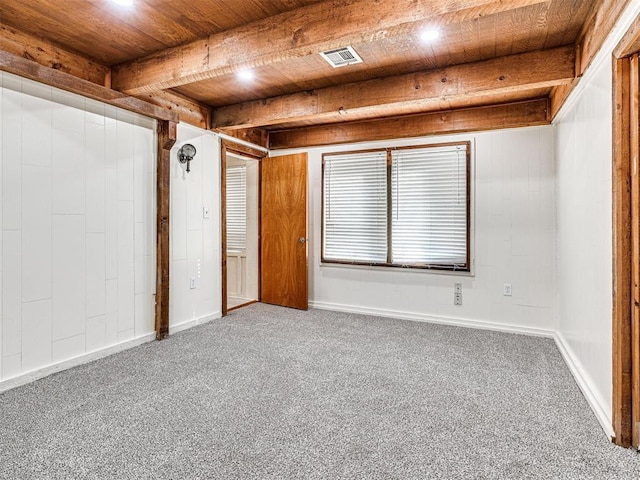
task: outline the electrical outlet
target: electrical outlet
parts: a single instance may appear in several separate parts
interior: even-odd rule
[[[504,288],[503,293],[504,296],[512,296],[512,285],[510,284],[504,284]]]
[[[458,306],[462,305],[462,294],[460,293],[455,293],[454,296],[454,305]]]
[[[191,277],[190,280],[190,289],[195,289],[196,287],[196,277]]]
[[[462,284],[460,282],[456,282],[455,284],[454,291],[455,293],[460,294],[462,293]]]

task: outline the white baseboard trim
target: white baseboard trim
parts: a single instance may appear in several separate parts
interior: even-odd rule
[[[325,310],[330,310],[351,313],[355,313],[400,319],[462,327],[496,331],[508,333],[513,333],[550,338],[554,338],[554,331],[550,329],[545,329],[512,325],[483,321],[451,317],[429,315],[420,313],[373,308],[351,305],[322,302],[309,302],[309,307]]]
[[[170,335],[189,329],[202,324],[207,323],[215,319],[222,318],[221,310],[213,313],[190,320],[174,325],[170,325],[169,330]]]
[[[605,403],[598,392],[593,386],[592,382],[585,373],[583,368],[578,360],[573,353],[570,347],[561,333],[556,332],[554,338],[563,358],[574,378],[608,438],[610,441],[614,436],[611,414],[605,407]]]
[[[583,369],[568,345],[561,333],[552,330],[501,324],[491,322],[470,320],[459,318],[428,315],[412,312],[408,312],[323,302],[308,302],[311,308],[394,318],[414,321],[488,330],[553,338],[565,362],[608,438],[611,439],[614,435],[611,418],[600,396],[592,386],[588,377],[584,374]],[[58,372],[100,359],[125,350],[153,341],[156,333],[151,333],[141,337],[69,359],[49,366],[34,370],[0,382],[0,393],[32,382]],[[219,311],[214,313],[181,323],[170,327],[170,335],[222,317]]]
[[[0,393],[32,382],[61,371],[65,370],[103,358],[111,355],[155,340],[156,336],[155,332],[147,334],[135,339],[107,347],[103,349],[87,353],[67,360],[34,370],[0,382]],[[170,335],[210,321],[221,317],[221,312],[219,311],[211,314],[181,323],[175,326],[170,326]]]
[[[156,336],[155,332],[128,341],[107,347],[103,349],[87,353],[58,363],[34,370],[0,382],[0,393],[32,382],[53,374],[103,358],[111,355],[155,340]]]
[[[349,305],[321,302],[309,302],[310,307],[319,309],[371,315],[455,326],[488,330],[553,338],[566,364],[609,440],[614,436],[611,417],[601,397],[590,380],[585,374],[583,369],[562,335],[554,330],[500,324],[491,322],[470,320],[458,318],[428,315],[412,312],[406,312]]]

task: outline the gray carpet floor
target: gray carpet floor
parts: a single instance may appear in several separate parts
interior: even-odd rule
[[[226,318],[46,378],[0,395],[0,479],[555,479],[640,479],[640,454],[610,445],[551,340],[524,336],[317,310],[305,312],[257,304],[233,312]]]

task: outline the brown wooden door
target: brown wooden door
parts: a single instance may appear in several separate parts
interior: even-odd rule
[[[299,154],[264,158],[262,165],[261,282],[261,302],[301,309],[308,309],[307,236],[307,154]]]

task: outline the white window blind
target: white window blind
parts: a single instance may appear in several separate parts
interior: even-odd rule
[[[430,265],[444,265],[465,267],[467,263],[467,145],[464,144],[423,148],[392,150],[391,188],[392,200],[392,263],[397,264]]]
[[[246,250],[246,222],[247,202],[246,198],[247,194],[246,189],[246,166],[233,166],[226,169],[226,214],[227,236],[227,249],[231,251],[242,251]]]
[[[462,143],[325,155],[323,166],[323,229],[322,260],[329,262],[374,264],[380,265],[469,271],[469,182],[470,154],[468,141]]]
[[[336,261],[382,263],[387,261],[387,163],[385,151],[359,153],[325,156],[324,163],[323,208],[323,259]]]

